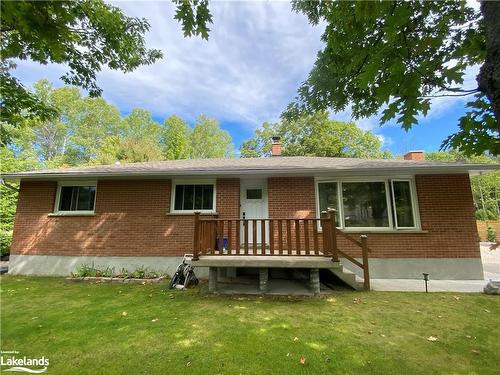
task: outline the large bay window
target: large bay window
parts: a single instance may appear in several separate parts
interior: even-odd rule
[[[196,182],[189,181],[185,182],[177,182],[173,184],[171,212],[174,213],[215,212],[215,183],[206,181]]]
[[[403,229],[417,229],[418,226],[415,191],[412,179],[369,179],[363,180],[355,179],[340,179],[333,181],[317,181],[317,207],[319,212],[325,211],[329,208],[337,209],[337,227],[353,230],[366,229],[380,230]]]

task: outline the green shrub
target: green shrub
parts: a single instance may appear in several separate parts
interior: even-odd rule
[[[8,231],[0,230],[0,250],[1,256],[9,255],[10,254],[10,250],[12,239],[12,231]]]
[[[95,268],[93,262],[92,265],[83,264],[78,267],[77,268],[75,272],[71,274],[73,278],[74,277],[93,277],[97,276],[98,270]]]
[[[84,264],[79,266],[75,271],[71,273],[71,277],[115,277],[128,279],[129,278],[146,279],[155,278],[159,276],[159,274],[155,272],[149,270],[143,266],[139,267],[135,271],[131,272],[125,268],[122,268],[119,273],[115,273],[115,268],[113,267],[99,268],[94,266],[93,262],[91,265]]]
[[[120,272],[117,276],[117,277],[128,278],[132,278],[132,273],[125,268],[122,268]]]
[[[488,226],[487,229],[487,240],[490,242],[496,242],[496,233],[495,229],[490,226]]]
[[[497,220],[498,218],[497,214],[494,211],[486,209],[477,209],[475,213],[476,219],[485,221],[486,220]]]

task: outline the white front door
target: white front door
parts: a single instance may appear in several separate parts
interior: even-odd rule
[[[267,183],[267,179],[242,179],[240,182],[240,198],[241,208],[240,210],[242,219],[268,219],[268,204]],[[248,222],[248,243],[254,243],[253,232],[253,222]],[[262,242],[261,237],[261,222],[257,221],[256,237],[255,241],[260,244]],[[242,225],[241,232],[241,241],[244,242],[244,229]],[[266,243],[267,241],[267,235],[266,237]]]

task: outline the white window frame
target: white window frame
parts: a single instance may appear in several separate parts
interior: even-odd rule
[[[54,207],[54,214],[61,215],[69,215],[67,216],[76,215],[93,215],[95,212],[95,207],[97,195],[97,181],[93,180],[94,181],[59,181],[58,183]],[[95,186],[96,192],[94,198],[93,207],[94,205],[94,210],[59,210],[61,195],[61,191],[63,186]]]
[[[396,206],[393,182],[409,182],[412,208],[414,226],[410,227],[403,227],[398,225],[396,212],[394,212],[394,227],[397,229],[415,229],[420,228],[420,224],[419,215],[417,214],[418,210],[418,206],[416,192],[416,187],[414,179],[404,178],[394,178],[390,179],[391,185],[391,194],[394,210],[396,210]]]
[[[320,179],[316,179],[315,183],[316,207],[317,216],[321,218],[321,212],[319,200],[319,183],[337,183],[337,207],[338,215],[339,219],[337,223],[336,227],[340,229],[344,227],[343,222],[343,215],[341,215],[341,205],[342,193],[340,190],[340,181],[336,179],[325,179],[327,180]],[[319,229],[321,229],[320,223],[318,222]]]
[[[368,232],[406,231],[411,230],[413,231],[421,229],[419,210],[415,180],[413,176],[397,176],[393,177],[383,176],[343,177],[339,176],[334,178],[328,177],[315,177],[315,196],[317,217],[321,215],[319,203],[319,183],[337,183],[338,199],[337,203],[338,209],[338,215],[339,219],[336,227],[347,232]],[[350,182],[384,182],[385,186],[387,210],[389,226],[385,227],[345,227],[343,200],[343,190],[342,183],[348,183]],[[415,227],[397,227],[395,221],[395,216],[393,212],[394,199],[392,189],[392,180],[410,181],[410,185]]]
[[[216,214],[216,204],[217,188],[215,179],[177,179],[172,181],[171,192],[170,209],[169,213],[174,214],[193,214],[196,212],[207,214]],[[209,210],[175,210],[175,194],[177,185],[213,185],[213,208]]]

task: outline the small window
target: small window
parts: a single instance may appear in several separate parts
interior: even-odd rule
[[[396,227],[401,228],[415,228],[415,221],[411,187],[410,181],[406,180],[393,180],[392,185],[394,212]]]
[[[214,210],[214,184],[179,184],[175,185],[174,210],[179,211]]]
[[[95,200],[96,190],[96,186],[92,186],[60,186],[59,199],[58,206],[58,210],[63,212],[68,211],[94,211]]]
[[[262,189],[247,189],[246,192],[246,199],[251,200],[258,200],[262,199]]]

